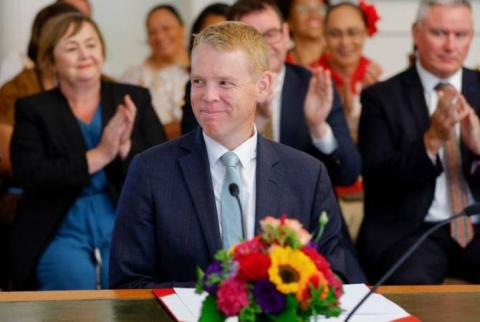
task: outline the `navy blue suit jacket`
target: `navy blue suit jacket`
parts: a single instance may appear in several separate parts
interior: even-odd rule
[[[391,246],[413,232],[423,223],[434,197],[436,179],[444,170],[439,158],[434,165],[427,154],[422,137],[430,125],[430,118],[420,78],[415,68],[411,68],[386,81],[370,86],[362,92],[362,111],[359,135],[359,143],[364,168],[365,198],[365,215],[358,239],[359,254],[367,272],[374,270],[376,261]],[[480,114],[480,73],[463,69],[462,93],[471,106]],[[474,155],[462,144],[462,156],[464,173],[475,200],[480,199],[480,168],[472,172],[472,163],[480,158]]]
[[[133,159],[119,202],[116,225],[113,236],[110,266],[110,283],[113,288],[145,288],[168,287],[175,285],[193,285],[196,265],[204,269],[212,262],[214,255],[222,246],[207,153],[201,130],[197,129],[175,141],[169,142],[145,151]],[[326,170],[322,163],[308,155],[283,145],[266,140],[259,135],[257,150],[256,205],[255,232],[259,231],[259,220],[268,215],[278,217],[285,213],[290,217],[298,219],[310,232],[317,233],[319,215],[324,209],[329,217],[329,222],[318,244],[319,251],[327,256],[336,272],[345,277],[345,251],[339,244],[341,237],[340,230],[341,224],[339,211]]]
[[[307,69],[299,66],[287,63],[285,66],[285,80],[282,89],[280,131],[280,143],[287,145],[307,153],[322,161],[326,167],[334,185],[349,185],[354,183],[360,174],[361,168],[360,156],[356,146],[353,142],[344,116],[340,98],[335,88],[334,91],[334,104],[327,118],[327,122],[330,126],[338,143],[338,148],[331,154],[325,154],[320,151],[313,145],[306,121],[304,111],[304,103],[307,92],[311,74]],[[193,114],[189,95],[190,91],[190,83],[186,88],[185,104],[183,108],[182,129],[182,133],[186,133],[197,127],[198,124]]]

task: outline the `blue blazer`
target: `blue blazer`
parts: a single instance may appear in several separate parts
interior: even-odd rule
[[[338,148],[331,154],[325,154],[321,152],[313,145],[304,114],[304,103],[307,92],[311,74],[307,69],[299,66],[287,63],[285,66],[285,80],[282,89],[280,131],[280,143],[287,145],[309,154],[323,162],[327,168],[330,176],[334,185],[349,185],[354,183],[360,174],[361,168],[360,155],[357,148],[353,142],[344,116],[341,100],[335,88],[334,89],[334,104],[327,118],[327,122],[330,126],[338,143]],[[192,112],[190,97],[190,82],[186,87],[185,104],[183,108],[182,129],[182,133],[186,133],[199,126]]]
[[[366,271],[374,271],[378,258],[388,251],[388,248],[415,231],[419,225],[423,223],[434,197],[436,179],[444,170],[439,158],[434,165],[427,154],[422,138],[430,125],[430,118],[421,82],[416,68],[413,67],[388,80],[371,86],[362,92],[362,111],[359,135],[359,144],[364,166],[365,198],[365,215],[358,239],[359,254]],[[467,69],[463,69],[462,94],[480,116],[480,73]],[[464,174],[475,200],[480,199],[480,167],[472,172],[472,163],[479,160],[480,156],[474,156],[462,143],[461,148]]]
[[[196,265],[204,269],[212,262],[215,252],[222,248],[221,238],[207,154],[201,130],[197,129],[175,141],[165,143],[141,153],[133,160],[119,201],[116,224],[113,235],[110,266],[110,282],[112,288],[151,288],[192,285],[196,278],[195,273]],[[341,237],[340,230],[341,224],[339,211],[326,170],[322,163],[308,155],[283,145],[266,140],[259,135],[257,150],[256,193],[256,209],[255,232],[259,231],[259,221],[267,215],[278,217],[284,214],[297,219],[311,232],[317,233],[320,213],[325,210],[330,220],[318,245],[318,250],[329,259],[334,270],[345,277],[345,251],[339,244]]]

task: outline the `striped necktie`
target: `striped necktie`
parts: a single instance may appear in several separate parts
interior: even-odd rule
[[[460,147],[455,134],[445,143],[444,154],[445,172],[447,181],[448,193],[452,212],[452,216],[459,213],[469,204],[468,186],[463,174]],[[461,247],[465,248],[473,238],[474,234],[473,227],[470,217],[463,217],[455,220],[451,223],[451,236]],[[447,83],[439,83],[435,88],[436,91],[451,85]]]

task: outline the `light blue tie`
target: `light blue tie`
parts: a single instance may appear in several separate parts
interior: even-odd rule
[[[232,183],[236,184],[240,189],[240,177],[239,172],[236,166],[239,161],[238,157],[234,152],[228,151],[220,158],[225,167],[225,175],[221,192],[221,221],[223,245],[224,248],[229,248],[234,244],[242,240],[242,222],[240,209],[236,198],[230,193],[229,188]]]

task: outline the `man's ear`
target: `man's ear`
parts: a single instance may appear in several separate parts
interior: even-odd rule
[[[264,71],[259,77],[256,84],[257,88],[257,101],[258,103],[262,103],[266,101],[269,96],[272,89],[273,81],[273,73],[269,71]]]

